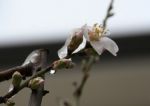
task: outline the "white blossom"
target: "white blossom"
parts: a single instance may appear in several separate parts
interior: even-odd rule
[[[58,51],[58,55],[60,59],[61,57],[61,59],[66,57],[68,54],[68,49],[72,49],[73,50],[72,53],[75,53],[79,51],[85,47],[85,41],[87,40],[83,39],[83,28],[81,27],[82,28],[77,28],[72,31],[70,35],[67,39],[63,47],[59,50]]]
[[[102,54],[104,50],[108,50],[109,52],[115,56],[117,56],[117,51],[118,53],[119,49],[117,45],[113,40],[106,36],[107,32],[106,29],[105,29],[101,26],[97,24],[94,24],[94,26],[89,26],[85,25],[80,28],[75,29],[70,35],[67,39],[63,47],[58,51],[58,55],[61,59],[66,57],[68,54],[69,45],[73,42],[74,45],[72,47],[76,45],[76,43],[78,47],[76,47],[74,48],[72,53],[76,53],[85,48],[86,42],[89,42],[90,44],[96,52],[100,55]],[[74,42],[73,36],[74,37],[76,36],[80,36],[80,40],[82,37],[82,44],[81,42],[75,43]]]
[[[112,40],[106,36],[105,37],[106,33],[106,30],[101,27],[100,25],[96,24],[95,23],[93,27],[92,27],[85,25],[84,28],[84,36],[86,39],[91,45],[96,52],[100,55],[102,54],[104,50],[107,50],[115,56],[117,56],[117,51],[118,53],[119,49],[116,43]]]

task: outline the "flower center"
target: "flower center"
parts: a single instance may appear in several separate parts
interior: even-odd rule
[[[89,30],[88,34],[89,34],[90,41],[99,41],[100,37],[102,36],[104,31],[103,27],[99,25],[97,23],[93,25],[95,26],[92,27],[92,30]]]

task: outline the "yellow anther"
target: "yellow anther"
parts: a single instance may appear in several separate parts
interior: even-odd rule
[[[89,31],[89,34],[90,40],[94,41],[98,41],[102,35],[104,35],[105,30],[104,29],[102,26],[96,23],[93,25],[92,31]]]

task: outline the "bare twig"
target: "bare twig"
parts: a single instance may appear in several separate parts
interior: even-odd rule
[[[81,98],[84,87],[89,77],[89,73],[92,66],[95,61],[95,56],[90,56],[89,58],[84,65],[82,70],[83,74],[83,77],[82,77],[80,85],[76,88],[73,95],[74,95],[76,106],[80,106],[80,98]]]
[[[113,4],[114,0],[111,0],[109,7],[108,7],[106,15],[103,21],[103,25],[104,29],[106,28],[108,19],[114,15],[115,14],[111,12],[113,8]]]
[[[0,72],[0,82],[11,79],[12,78],[12,74],[16,71],[20,72],[24,77],[29,76],[33,75],[32,74],[32,71],[33,67],[32,63],[28,63],[30,64],[27,64],[23,66],[19,66],[6,70]]]

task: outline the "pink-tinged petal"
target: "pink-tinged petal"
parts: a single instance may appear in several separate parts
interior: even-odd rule
[[[104,48],[105,49],[107,50],[115,56],[117,56],[117,51],[118,53],[119,49],[117,45],[114,41],[107,37],[104,37],[100,38],[100,40],[96,42],[97,41],[93,42],[90,42],[92,46],[96,51],[99,55],[103,52]]]
[[[92,27],[90,27],[85,24],[82,28],[83,30],[83,34],[87,41],[90,41],[89,34],[89,30],[92,30]]]
[[[103,37],[100,39],[101,43],[105,44],[104,45],[104,49],[106,49],[107,50],[115,56],[117,56],[117,51],[118,53],[119,49],[116,43],[111,39],[107,37]]]
[[[90,43],[91,45],[98,54],[101,55],[104,49],[103,47],[105,46],[99,41],[90,41]]]
[[[71,41],[73,37],[73,35],[74,37],[76,32],[81,32],[81,28],[77,28],[75,29],[72,31],[71,31],[70,35],[67,39],[63,47],[62,48],[58,50],[58,55],[60,59],[65,58],[67,56],[68,52],[67,53],[67,48]]]

